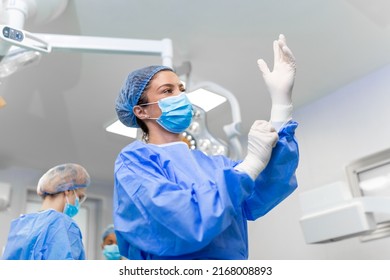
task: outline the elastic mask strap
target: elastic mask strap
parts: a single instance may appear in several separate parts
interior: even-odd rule
[[[75,201],[78,200],[79,200],[79,198],[75,190],[73,190],[74,192],[75,197]],[[76,204],[76,203],[75,202],[75,204]]]
[[[152,102],[148,103],[140,104],[137,106],[145,106],[155,104],[159,103],[158,102],[157,100],[156,102]]]
[[[154,102],[147,103],[141,104],[136,105],[138,106],[142,106],[140,107],[154,104],[156,104],[158,103],[158,101]],[[149,117],[147,119],[156,120],[159,118],[153,118]]]

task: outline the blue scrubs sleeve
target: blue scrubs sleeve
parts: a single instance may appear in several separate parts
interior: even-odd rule
[[[279,133],[279,140],[272,153],[271,159],[267,166],[259,175],[256,179],[254,191],[250,197],[245,201],[244,206],[248,220],[254,220],[266,214],[294,191],[297,187],[297,182],[295,172],[297,168],[299,160],[299,154],[298,145],[294,134],[298,124],[295,122],[289,122]]]
[[[216,237],[228,227],[241,208],[241,203],[252,192],[253,182],[248,176],[240,174],[230,167],[208,170],[208,172],[213,173],[213,180],[197,178],[194,182],[193,176],[197,176],[191,172],[180,171],[177,165],[170,167],[170,161],[162,163],[156,158],[154,162],[141,160],[138,155],[137,161],[134,157],[131,161],[119,157],[116,163],[114,198],[114,223],[121,254],[129,258],[134,245],[138,250],[161,256],[177,256],[197,251],[209,244]]]
[[[69,217],[52,209],[50,209],[38,213],[34,213],[23,215],[12,221],[6,247],[2,259],[19,260],[80,260],[85,259],[85,253],[80,230],[76,223]]]
[[[62,228],[60,227],[53,229],[48,237],[46,244],[44,246],[46,249],[46,255],[45,259],[52,260],[85,260],[86,258],[80,230],[78,226],[73,221],[68,224],[64,223]]]

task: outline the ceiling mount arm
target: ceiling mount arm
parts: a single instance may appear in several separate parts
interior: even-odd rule
[[[88,36],[61,35],[57,34],[43,34],[37,33],[34,35],[41,39],[44,41],[49,42],[53,51],[61,50],[79,52],[97,53],[116,54],[152,55],[160,55],[163,61],[163,65],[172,67],[172,43],[171,39],[153,40],[129,39],[125,38],[98,37]]]
[[[170,39],[154,40],[147,40],[120,38],[101,37],[47,34],[32,33],[4,25],[0,25],[0,61],[3,62],[0,69],[0,76],[3,77],[10,75],[28,63],[17,62],[15,58],[11,58],[10,52],[11,46],[17,46],[27,50],[49,53],[52,51],[61,50],[79,52],[90,52],[112,54],[154,55],[160,55],[162,59],[162,64],[169,67],[173,65],[172,61],[173,53],[172,41]],[[11,64],[14,66],[10,67],[3,64]],[[7,61],[7,55],[10,57]]]
[[[1,29],[0,38],[2,43],[4,43],[0,45],[5,47],[2,49],[1,56],[6,54],[2,52],[7,52],[9,48],[13,45],[28,49],[47,53],[51,52],[51,46],[48,41],[44,40],[32,33],[22,30],[11,27],[7,25],[0,25],[0,31]]]
[[[88,52],[147,55],[161,55],[163,65],[172,67],[172,63],[173,51],[171,39],[153,40],[144,40],[120,38],[81,36],[74,36],[51,34],[43,34],[33,33],[23,30],[25,21],[29,18],[37,22],[47,22],[61,14],[66,8],[68,0],[3,0],[0,3],[0,62],[9,53],[12,46],[16,46],[31,50],[42,52],[51,52],[51,50],[67,50],[79,52]]]
[[[17,32],[18,35],[26,35],[31,41],[39,40],[31,33],[22,30],[27,20],[37,23],[46,23],[52,20],[62,14],[66,8],[69,0],[0,0],[0,24],[8,26],[8,30],[12,29]],[[3,38],[7,36],[2,27],[2,32],[3,40],[0,40],[0,62],[13,45],[18,45],[18,41],[8,42]],[[44,48],[37,51],[43,52],[49,48]],[[45,42],[41,42],[45,47],[49,45]],[[37,44],[29,44],[33,46]],[[13,33],[7,35],[14,35]]]

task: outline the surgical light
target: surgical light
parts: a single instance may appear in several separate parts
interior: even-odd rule
[[[210,111],[211,110],[225,102],[226,102],[226,98],[220,95],[214,93],[208,90],[201,88],[194,91],[188,93],[187,95],[192,104],[197,106],[201,108],[206,112]]]
[[[28,50],[20,48],[14,48],[9,51],[7,56],[4,58],[0,64],[0,78],[4,78],[11,75],[16,72],[26,68],[30,66],[36,65],[40,60],[42,56],[40,52],[32,50]]]
[[[197,149],[208,155],[228,155],[229,150],[227,144],[223,141],[214,137],[209,131],[206,122],[206,111],[199,107],[194,104],[194,114],[192,122],[189,127],[182,135],[184,141],[188,143],[191,149]]]
[[[22,30],[16,29],[6,25],[0,25],[0,65],[0,78],[4,78],[11,75],[16,72],[30,66],[37,64],[40,60],[42,55],[41,52],[47,53],[51,51],[51,46],[45,41],[31,33]]]
[[[38,60],[39,56],[36,52],[43,53],[49,53],[55,50],[67,50],[81,52],[93,52],[121,54],[128,54],[161,55],[164,65],[172,67],[172,58],[173,54],[172,43],[170,39],[154,40],[142,40],[122,38],[110,38],[86,36],[77,36],[67,35],[31,33],[23,29],[25,21],[29,18],[36,22],[45,23],[59,16],[66,8],[68,0],[3,0],[0,4],[0,64],[5,65],[0,68],[2,77],[6,77]],[[12,49],[16,47],[21,48],[17,56]],[[35,52],[27,52],[28,51],[37,51]]]
[[[108,132],[132,138],[137,138],[137,129],[135,128],[131,128],[124,125],[118,120],[116,120],[116,121],[106,127],[105,130]]]
[[[6,56],[9,49],[13,46],[19,46],[27,49],[40,51],[43,52],[50,52],[47,42],[27,31],[23,30],[26,20],[36,23],[46,23],[56,18],[63,13],[67,6],[68,2],[67,0],[2,0],[0,7],[0,18],[1,30],[0,34],[1,38],[0,43],[0,61]]]
[[[51,53],[51,46],[48,41],[41,38],[35,34],[28,32],[24,30],[14,28],[8,25],[0,25],[0,29],[1,31],[0,36],[2,44],[1,55],[3,55],[3,52],[7,49],[7,46],[11,47],[12,46],[17,46],[28,49],[46,53]]]

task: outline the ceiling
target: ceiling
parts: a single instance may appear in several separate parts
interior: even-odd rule
[[[187,60],[192,64],[191,82],[212,81],[234,93],[241,107],[242,123],[242,134],[246,135],[254,119],[268,119],[270,110],[270,100],[256,62],[258,58],[264,58],[272,68],[273,61],[272,42],[282,32],[297,59],[297,72],[293,96],[296,109],[305,106],[345,85],[390,63],[390,20],[388,16],[390,2],[383,0],[366,1],[362,0],[303,0],[293,1],[283,0],[209,1],[203,0],[191,1],[169,0],[160,1],[144,0],[91,0],[75,1],[70,0],[64,13],[48,24],[38,24],[27,21],[24,29],[32,32],[43,33],[157,40],[168,38],[172,39],[174,51],[173,64],[177,67]],[[8,103],[0,112],[0,169],[16,166],[30,167],[45,170],[54,165],[65,162],[75,162],[83,164],[95,179],[112,182],[114,163],[117,154],[131,139],[105,132],[103,127],[116,119],[114,107],[116,96],[127,74],[134,69],[152,64],[161,64],[161,58],[151,56],[83,53],[61,51],[44,55],[39,64],[16,73],[1,81],[0,94]],[[208,121],[218,137],[223,137],[220,127],[231,119],[228,109],[220,109],[208,116]]]

